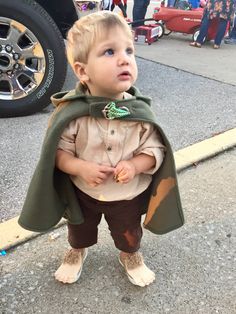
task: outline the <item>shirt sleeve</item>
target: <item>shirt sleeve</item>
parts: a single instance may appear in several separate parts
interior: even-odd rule
[[[77,120],[74,120],[69,123],[69,124],[64,130],[60,138],[59,144],[58,145],[58,149],[60,149],[71,154],[71,155],[75,156],[76,152],[75,142],[76,136],[78,132],[79,125]]]
[[[158,170],[162,163],[164,158],[165,152],[165,147],[162,142],[160,134],[154,126],[148,123],[143,123],[142,126],[142,130],[140,136],[140,145],[138,149],[134,152],[134,155],[138,155],[142,153],[155,157],[156,162],[154,167],[143,173],[148,174],[153,174]]]

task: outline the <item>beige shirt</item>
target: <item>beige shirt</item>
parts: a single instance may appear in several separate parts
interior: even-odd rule
[[[133,156],[143,153],[156,157],[156,164],[152,169],[144,173],[135,176],[129,183],[125,184],[117,183],[114,179],[112,173],[106,182],[94,187],[89,186],[80,176],[71,176],[71,179],[76,186],[85,193],[96,199],[104,201],[115,201],[132,199],[144,191],[149,185],[152,179],[152,174],[157,171],[163,161],[164,153],[164,148],[159,136],[152,125],[148,123],[144,123],[118,120],[108,120],[101,118],[96,118],[89,116],[85,116],[71,121],[64,131],[61,137],[58,148],[59,148],[81,159],[95,162],[99,164],[115,167],[120,160],[130,160]]]

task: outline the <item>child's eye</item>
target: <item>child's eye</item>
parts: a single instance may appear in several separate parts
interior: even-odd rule
[[[112,55],[114,54],[114,50],[110,48],[111,49],[107,49],[104,54],[107,55],[111,56]]]
[[[129,54],[133,54],[134,53],[134,49],[130,47],[126,49],[126,53]]]

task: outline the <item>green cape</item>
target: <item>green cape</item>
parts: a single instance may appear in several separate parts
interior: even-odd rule
[[[65,128],[72,120],[82,116],[104,117],[102,111],[111,99],[106,99],[99,97],[85,95],[81,88],[68,92],[62,92],[57,94],[52,97],[52,102],[62,108],[54,113],[52,122],[47,131],[42,148],[41,155],[30,184],[21,214],[18,221],[21,226],[25,229],[38,232],[47,231],[59,222],[62,217],[66,218],[71,224],[79,224],[83,222],[83,216],[71,181],[68,175],[64,173],[55,167],[55,156],[60,136]],[[161,128],[158,125],[154,114],[150,107],[150,99],[141,95],[137,88],[131,87],[128,92],[133,96],[129,99],[115,101],[117,107],[124,106],[130,110],[130,115],[120,118],[123,120],[148,122],[153,124],[161,135],[163,143],[166,148],[165,158],[161,166],[153,176],[152,182],[150,188],[150,196],[145,205],[146,209],[146,215],[144,223],[145,228],[157,234],[163,234],[173,230],[183,225],[184,221],[177,181],[174,159],[170,144]]]

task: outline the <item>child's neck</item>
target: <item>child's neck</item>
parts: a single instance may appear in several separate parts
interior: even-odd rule
[[[113,97],[101,96],[99,95],[100,97],[109,98],[117,100],[121,100],[125,99],[125,92],[122,92],[120,95],[120,97]],[[98,95],[93,95],[87,86],[85,92],[86,95],[96,96]]]

